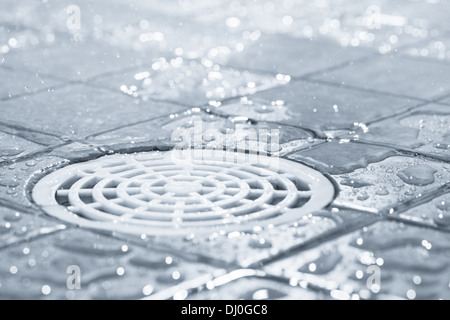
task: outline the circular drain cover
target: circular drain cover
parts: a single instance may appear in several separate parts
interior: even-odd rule
[[[256,226],[282,223],[298,219],[307,214],[324,207],[332,201],[335,191],[331,182],[319,172],[298,163],[278,158],[273,158],[257,155],[218,151],[200,151],[200,156],[190,160],[174,157],[174,152],[159,152],[106,156],[92,161],[68,166],[52,173],[45,177],[33,188],[33,199],[45,212],[62,220],[88,228],[136,234],[163,235],[176,235],[223,231],[227,232],[249,230]]]

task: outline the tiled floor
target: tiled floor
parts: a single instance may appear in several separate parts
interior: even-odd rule
[[[450,299],[449,233],[450,227],[450,53],[449,4],[445,1],[316,1],[186,1],[76,1],[82,24],[73,30],[73,12],[66,12],[72,1],[4,1],[0,5],[0,255],[0,299],[135,299],[140,298],[173,299]],[[34,184],[46,174],[61,167],[115,153],[167,151],[179,143],[179,129],[193,133],[200,121],[205,129],[214,132],[215,140],[205,135],[199,145],[219,144],[230,130],[245,135],[255,130],[278,130],[279,145],[272,155],[303,163],[325,174],[335,184],[336,196],[331,205],[289,223],[241,232],[178,236],[135,236],[84,229],[52,218],[33,202],[31,195]],[[81,290],[71,290],[67,285],[67,267],[74,265],[81,267]],[[249,150],[260,149],[259,144],[249,144]]]

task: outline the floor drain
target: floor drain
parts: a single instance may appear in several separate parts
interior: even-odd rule
[[[172,152],[157,152],[106,156],[92,161],[67,166],[44,177],[33,189],[33,199],[45,212],[62,220],[82,227],[137,234],[162,235],[177,235],[195,233],[210,233],[222,230],[226,232],[251,229],[256,226],[274,225],[294,220],[314,211],[322,208],[331,202],[335,191],[331,182],[320,173],[299,163],[277,158],[262,157],[255,155],[216,151],[212,154],[203,154],[202,159],[190,162],[174,160]]]

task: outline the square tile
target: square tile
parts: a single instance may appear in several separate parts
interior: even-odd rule
[[[335,141],[319,145],[312,148],[299,151],[288,156],[291,160],[303,160],[323,171],[330,174],[340,174],[349,173],[359,168],[365,168],[371,163],[381,161],[395,154],[395,151],[390,149],[355,143],[342,143]]]
[[[347,86],[388,93],[421,99],[435,99],[450,93],[450,81],[448,77],[450,70],[450,65],[434,62],[399,56],[380,56],[360,62],[356,62],[349,66],[335,71],[325,72],[313,79],[328,81],[343,86]]]
[[[0,161],[9,160],[13,159],[38,150],[43,148],[43,147],[30,141],[24,139],[18,136],[12,135],[7,134],[3,132],[0,132]]]
[[[246,100],[232,101],[216,109],[225,114],[235,114],[236,110],[241,110],[240,114],[252,118],[256,113],[273,110],[272,120],[295,125],[306,126],[322,129],[350,129],[358,123],[366,123],[376,119],[394,114],[402,110],[406,110],[419,103],[417,101],[362,92],[345,88],[339,88],[312,82],[294,81],[288,85],[248,96]]]
[[[82,85],[75,85],[44,92],[17,100],[0,102],[3,115],[3,121],[20,124],[35,129],[71,138],[79,139],[92,134],[109,130],[144,120],[184,109],[182,107],[163,103],[137,101],[124,95],[112,93],[111,92]],[[34,119],[30,124],[29,119]]]
[[[26,71],[38,74],[48,75],[62,79],[75,81],[88,79],[94,76],[124,69],[142,64],[147,61],[148,56],[154,56],[158,54],[153,51],[137,52],[132,49],[121,48],[105,43],[90,41],[71,41],[70,35],[67,35],[67,39],[63,39],[54,44],[47,46],[40,45],[36,47],[18,51],[4,56],[1,64],[12,69]]]
[[[231,55],[228,65],[249,70],[262,70],[267,72],[284,74],[296,77],[319,71],[351,61],[357,60],[370,54],[370,52],[363,49],[347,49],[337,45],[323,41],[317,41],[290,37],[282,34],[275,35],[264,35],[250,47],[242,52]]]
[[[406,149],[423,152],[426,155],[440,159],[450,159],[448,150],[450,149],[450,136],[448,132],[450,127],[450,106],[434,104],[429,104],[395,117],[386,119],[346,133],[339,136],[342,139],[352,139],[358,141],[374,142],[379,145],[403,150]]]
[[[20,71],[4,68],[0,67],[0,77],[4,80],[3,84],[0,89],[0,100],[2,100],[14,97],[19,97],[45,89],[49,89],[54,86],[62,83],[62,82],[37,74],[31,74]]]

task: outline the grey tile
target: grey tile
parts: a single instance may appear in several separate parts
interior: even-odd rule
[[[13,69],[27,71],[39,74],[49,75],[63,79],[72,80],[83,80],[101,74],[122,70],[125,68],[139,65],[143,63],[148,59],[148,55],[153,56],[157,54],[153,51],[148,51],[144,53],[139,53],[131,49],[121,48],[104,43],[89,41],[71,41],[68,34],[68,38],[50,46],[38,46],[32,49],[18,51],[13,54],[4,55],[2,64]]]
[[[450,71],[450,65],[415,59],[398,56],[392,56],[381,56],[362,62],[356,62],[350,66],[337,70],[329,72],[325,72],[319,76],[315,76],[314,79],[329,81],[344,86],[349,86],[418,98],[421,99],[434,99],[450,93],[450,81],[447,76]]]
[[[433,104],[429,104],[393,118],[389,118],[362,128],[358,128],[354,131],[347,132],[338,137],[362,141],[368,141],[398,149],[408,148],[423,152],[427,155],[433,157],[438,157],[438,159],[449,159],[448,150],[450,147],[450,143],[448,131],[450,118],[450,106]]]
[[[231,55],[228,65],[250,70],[263,70],[268,72],[285,74],[295,77],[318,71],[348,62],[359,59],[370,54],[370,51],[366,51],[362,49],[347,49],[337,45],[286,36],[281,34],[275,35],[267,35],[263,36],[254,44],[242,52]]]
[[[365,168],[371,163],[382,161],[388,157],[394,155],[395,151],[385,148],[354,143],[341,143],[337,141],[322,144],[309,149],[302,150],[298,152],[289,155],[289,159],[306,161],[317,168],[330,174],[342,174],[351,172],[359,168]]]
[[[431,201],[425,203],[409,209],[403,212],[396,214],[394,213],[396,217],[406,222],[411,222],[425,226],[430,227],[437,229],[449,231],[450,229],[450,194],[449,193],[437,197]]]
[[[368,93],[310,82],[296,81],[285,86],[266,91],[247,97],[247,101],[234,101],[217,108],[218,112],[226,114],[236,114],[236,110],[241,110],[240,113],[251,118],[265,106],[276,110],[281,109],[280,113],[274,111],[270,118],[281,123],[309,126],[324,129],[350,129],[357,123],[366,123],[376,119],[394,114],[407,109],[417,104],[417,101]]]
[[[40,150],[43,147],[39,145],[14,135],[10,135],[2,132],[0,132],[0,160],[10,160],[24,155],[33,152]]]
[[[72,138],[81,138],[99,132],[112,129],[129,124],[177,111],[182,110],[182,107],[163,103],[137,101],[126,96],[92,88],[84,85],[76,85],[45,92],[17,100],[0,102],[3,115],[3,121],[20,124],[35,129]],[[30,124],[29,119],[33,120]]]
[[[0,89],[0,100],[13,97],[26,95],[37,91],[49,88],[58,84],[61,84],[62,82],[37,74],[31,74],[14,70],[4,68],[0,68],[0,76],[4,81],[2,86]]]

